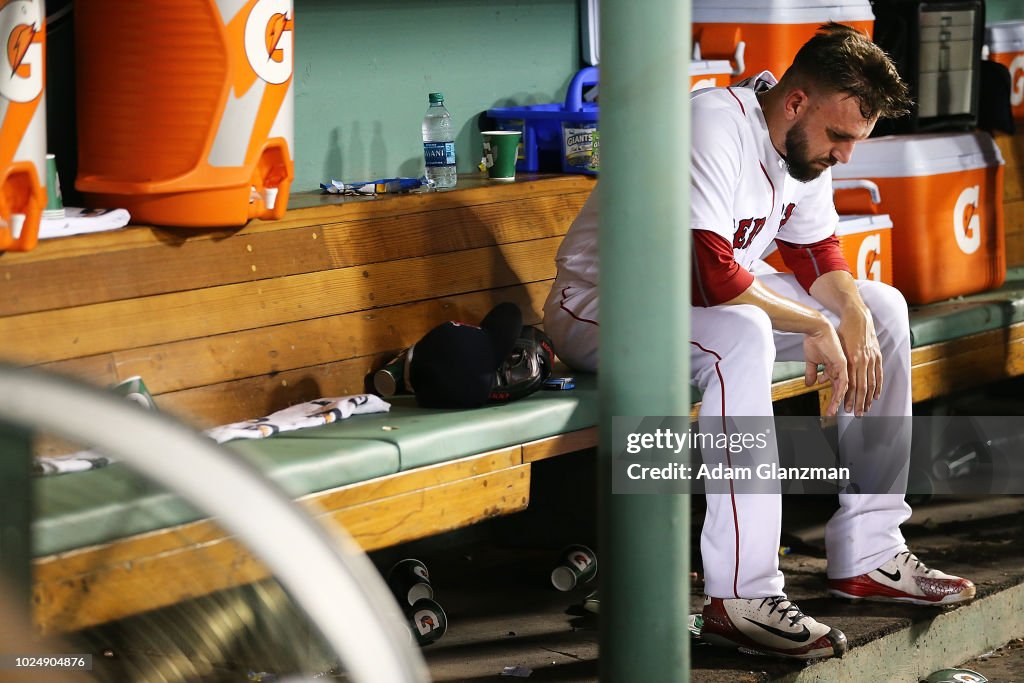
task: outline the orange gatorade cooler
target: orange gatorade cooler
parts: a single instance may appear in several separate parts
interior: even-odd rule
[[[830,20],[852,26],[871,36],[873,32],[874,17],[869,0],[767,0],[694,0],[692,8],[694,59],[717,60],[722,58],[732,63],[732,83],[767,69],[779,78],[788,68],[800,47],[813,36],[817,28]]]
[[[25,251],[35,247],[42,212],[46,205],[45,172],[46,142],[45,76],[45,11],[43,0],[15,0],[0,4],[0,47],[5,58],[0,61],[0,250]]]
[[[1004,281],[1006,269],[1003,224],[1003,159],[993,139],[984,132],[893,136],[870,139],[858,144],[851,162],[832,167],[833,177],[837,179],[867,179],[878,185],[880,197],[878,211],[891,215],[894,284],[912,304],[923,304],[997,287]]]
[[[872,280],[893,285],[892,248],[891,236],[892,230],[892,222],[887,214],[880,215],[863,215],[841,216],[835,233],[839,240],[841,249],[853,274],[857,279]],[[767,263],[782,272],[791,272],[785,265],[779,253],[773,246],[772,251],[763,258]]]
[[[128,208],[135,222],[193,227],[243,225],[251,218],[274,219],[284,216],[293,174],[293,8],[291,0],[152,0],[128,3],[117,0],[89,0],[75,5],[78,94],[79,173],[75,184],[92,206]]]
[[[691,92],[704,88],[729,86],[731,79],[731,64],[725,60],[693,60],[691,64],[690,74],[691,78]]]
[[[989,59],[1005,65],[1009,70],[1011,78],[1011,105],[1014,118],[1019,121],[1024,121],[1024,21],[997,22],[986,26],[986,42],[989,52]]]

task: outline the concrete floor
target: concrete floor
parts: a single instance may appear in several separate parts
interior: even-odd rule
[[[443,605],[449,617],[449,631],[440,641],[423,649],[435,681],[509,681],[501,672],[511,666],[530,671],[530,681],[595,681],[598,673],[598,617],[581,610],[580,604],[592,586],[562,594],[551,588],[548,575],[557,557],[557,547],[531,547],[527,544],[478,541],[469,545],[415,555],[430,567],[437,602]],[[1024,498],[989,498],[974,500],[921,503],[903,529],[913,550],[926,562],[945,571],[971,577],[979,587],[979,600],[1024,585]],[[904,629],[928,630],[934,617],[951,610],[864,603],[855,605],[829,598],[826,593],[821,532],[830,502],[809,497],[793,497],[786,502],[787,520],[784,541],[792,551],[781,559],[789,595],[808,613],[845,631],[854,651]],[[789,680],[843,680],[844,674],[824,673],[817,679],[803,665],[761,657],[743,655],[693,641],[691,666],[693,683]],[[1008,649],[968,664],[994,681],[1024,683],[1024,647],[1013,642]],[[914,681],[914,654],[903,653],[897,679]],[[1015,623],[1002,621],[1018,637],[1024,636],[1024,616],[1017,614]],[[699,612],[700,585],[692,589],[691,610]],[[953,661],[942,660],[939,668],[964,663],[950,650]],[[699,533],[700,510],[694,513],[694,534]],[[971,629],[974,622],[965,619],[956,629]],[[867,678],[863,680],[897,680],[893,678]],[[872,655],[870,661],[886,658]]]
[[[844,659],[806,665],[747,655],[692,641],[692,683],[747,683],[751,682],[836,683],[871,681],[915,683],[933,670],[963,664],[1001,683],[1024,683],[1024,642],[1007,642],[1024,636],[1024,496],[921,503],[903,530],[912,548],[930,565],[974,579],[980,596],[968,606],[944,610],[872,603],[856,605],[827,597],[824,573],[823,525],[833,508],[832,500],[809,496],[788,496],[784,501],[784,544],[792,550],[781,559],[789,594],[805,612],[844,631],[853,647]],[[528,511],[444,536],[375,553],[372,558],[384,572],[398,559],[415,556],[429,566],[436,599],[447,612],[449,627],[443,638],[422,650],[434,681],[510,681],[502,672],[516,667],[532,681],[597,681],[600,617],[581,610],[581,603],[593,585],[562,594],[551,587],[549,575],[563,545],[577,541],[593,546],[593,511],[578,500],[569,500],[568,510],[546,509],[540,496]],[[223,683],[246,680],[245,671],[286,672],[294,654],[309,648],[311,662],[321,656],[289,609],[285,593],[264,587],[257,601],[244,589],[92,630],[80,651],[94,653],[96,680],[107,682],[200,680]],[[690,547],[698,548],[703,499],[695,496]],[[692,587],[691,610],[699,611],[702,588],[699,579]],[[304,670],[321,671],[331,667],[327,663]],[[326,675],[326,680],[346,680],[342,675]],[[695,549],[692,566],[701,569]],[[229,667],[208,662],[234,661]]]

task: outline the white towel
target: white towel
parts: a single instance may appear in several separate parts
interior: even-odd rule
[[[102,467],[114,461],[110,458],[94,451],[87,450],[59,456],[38,456],[35,460],[33,466],[33,474],[40,475],[54,475],[85,471]]]
[[[38,238],[42,239],[88,233],[112,230],[126,226],[130,220],[130,213],[124,209],[88,209],[73,207],[65,207],[65,217],[58,219],[42,219],[40,223]]]
[[[205,434],[219,443],[223,443],[234,439],[253,439],[264,438],[282,432],[324,425],[348,418],[352,415],[385,412],[390,411],[390,404],[375,395],[362,394],[337,398],[323,398],[289,407],[262,418],[258,418],[216,427],[206,430]]]

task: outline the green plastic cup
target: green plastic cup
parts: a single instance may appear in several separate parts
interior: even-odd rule
[[[63,219],[65,215],[56,162],[54,154],[46,154],[46,174],[47,205],[43,213],[43,218],[48,219]]]
[[[156,410],[156,404],[149,390],[140,376],[134,376],[110,387],[112,391],[128,400],[138,404],[142,407],[149,410]]]
[[[565,547],[561,552],[560,564],[554,568],[551,574],[552,585],[560,591],[569,591],[593,579],[597,573],[597,555],[587,546],[576,544]]]
[[[495,180],[508,181],[515,181],[515,167],[521,133],[517,131],[482,131],[483,143],[484,163],[487,168],[488,177]]]

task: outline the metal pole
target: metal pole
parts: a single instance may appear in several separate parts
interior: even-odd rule
[[[601,326],[599,492],[602,565],[600,679],[606,682],[642,681],[649,683],[689,680],[689,644],[686,623],[689,595],[689,495],[612,495],[611,490],[611,416],[689,415],[689,314],[690,282],[688,208],[689,186],[689,125],[690,0],[602,0],[600,17],[601,73],[601,155],[599,251],[601,255],[600,310]]]
[[[26,431],[14,428],[0,422],[0,591],[8,591],[27,616],[31,605],[32,576],[31,561],[31,435]]]

